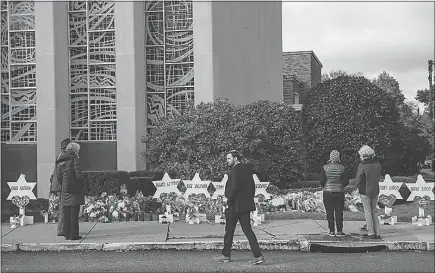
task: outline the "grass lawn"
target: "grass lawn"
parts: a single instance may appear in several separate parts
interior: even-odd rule
[[[275,212],[266,214],[265,217],[266,220],[280,220],[299,219],[303,219],[326,220],[326,214],[319,212],[312,212],[290,211],[285,211],[283,212]],[[397,217],[399,222],[411,222],[411,218],[414,216],[418,216],[418,206],[412,202],[408,202],[406,203],[393,206],[393,210],[392,215]],[[363,212],[356,212],[344,211],[344,221],[363,221],[365,220]],[[435,216],[434,214],[435,210],[434,205],[434,201],[430,201],[427,206],[425,210],[425,215],[430,215],[433,219]],[[378,215],[384,214],[384,209],[382,208],[378,211]]]

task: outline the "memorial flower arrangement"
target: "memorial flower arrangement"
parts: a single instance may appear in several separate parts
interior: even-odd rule
[[[426,195],[423,198],[418,196],[414,197],[413,202],[420,208],[424,209],[426,208],[429,201],[430,201],[430,197]]]
[[[60,197],[56,194],[50,193],[49,198],[49,206],[48,210],[49,218],[50,221],[56,222],[58,218],[60,206]]]
[[[170,208],[170,212],[172,213],[179,209],[176,206],[176,201],[177,203],[178,195],[174,192],[172,192],[168,194],[162,194],[162,199],[161,197],[162,203],[162,207],[164,212],[167,212],[167,206],[171,207]]]
[[[119,199],[117,205],[116,211],[118,212],[117,219],[129,220],[131,215],[133,211],[133,203],[131,198],[127,196],[123,196],[122,199]]]
[[[90,221],[95,221],[108,222],[108,217],[107,219],[106,212],[107,212],[105,198],[106,194],[105,192],[99,197],[88,197],[88,203],[85,202],[84,213],[87,214]]]
[[[105,204],[107,211],[108,209],[109,215],[114,211],[116,210],[118,202],[118,197],[115,195],[109,195],[105,196]]]

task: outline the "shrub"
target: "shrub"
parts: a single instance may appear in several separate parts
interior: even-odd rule
[[[261,180],[267,180],[277,184],[287,181],[301,181],[304,176],[305,161],[303,146],[303,140],[298,115],[291,106],[283,103],[264,101],[257,102],[244,106],[236,106],[224,101],[219,100],[212,103],[202,103],[181,116],[168,117],[162,120],[146,139],[147,149],[143,156],[148,165],[159,169],[176,173],[178,178],[191,179],[197,171],[202,178],[220,182],[223,175],[228,169],[226,165],[225,156],[230,149],[237,149],[244,157],[244,161],[253,165]]]
[[[129,172],[129,177],[147,177],[154,181],[162,179],[164,175],[164,171],[156,171],[138,170],[140,171],[135,171]]]
[[[415,183],[417,180],[417,176],[408,177],[406,176],[392,176],[391,178],[393,182],[397,182],[410,183]],[[382,178],[381,180],[383,181]]]
[[[153,180],[148,177],[131,177],[128,185],[127,186],[128,194],[130,195],[134,195],[138,190],[141,191],[144,196],[153,196],[156,191],[156,188],[152,182]]]
[[[403,126],[399,119],[399,112],[397,106],[391,102],[391,95],[373,84],[364,77],[350,76],[341,76],[334,79],[323,82],[312,89],[308,92],[306,102],[302,111],[302,117],[306,142],[307,155],[311,171],[317,171],[329,158],[330,151],[336,149],[340,151],[342,161],[349,170],[349,175],[354,176],[360,161],[357,152],[362,145],[368,145],[374,148],[383,168],[383,173],[388,173],[392,175],[402,175],[408,168],[404,168],[402,160],[406,145],[400,135]]]
[[[108,194],[119,194],[120,185],[124,184],[128,185],[130,180],[128,179],[130,178],[128,172],[124,171],[87,171],[83,172],[84,176],[85,184],[85,195],[93,196],[97,196],[101,195],[101,193],[105,192]]]

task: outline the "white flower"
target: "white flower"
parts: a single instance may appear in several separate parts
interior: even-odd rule
[[[118,218],[119,216],[118,210],[117,212],[116,210],[112,212],[112,216],[115,218]]]
[[[96,218],[97,214],[95,212],[91,212],[89,216],[92,218]]]

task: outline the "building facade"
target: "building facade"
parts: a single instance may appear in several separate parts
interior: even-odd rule
[[[321,82],[321,70],[323,66],[313,51],[292,51],[292,52],[283,52],[283,86],[284,102],[293,104],[296,110],[301,110],[307,90],[314,87]]]
[[[145,147],[141,140],[158,122],[162,117],[180,114],[193,105],[221,98],[240,104],[261,100],[283,101],[281,2],[204,2],[181,0],[164,1],[158,0],[124,2],[106,1],[2,1],[1,6],[1,175],[2,181],[16,181],[20,173],[25,173],[27,181],[37,181],[37,196],[48,198],[49,179],[54,167],[54,160],[60,149],[60,141],[68,137],[81,144],[81,161],[85,170],[139,170],[145,168],[141,155]]]

